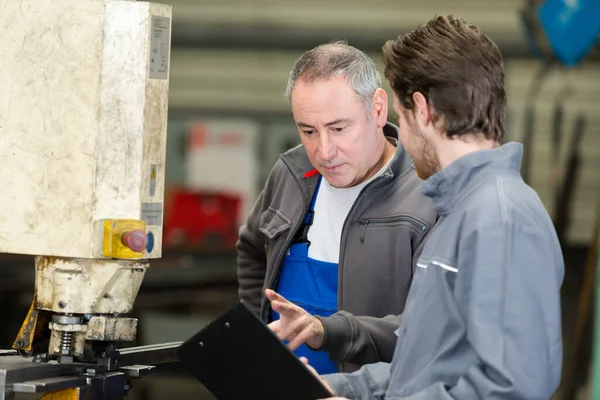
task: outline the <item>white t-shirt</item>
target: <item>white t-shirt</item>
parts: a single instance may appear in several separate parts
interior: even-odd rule
[[[315,213],[313,223],[308,232],[308,239],[311,243],[308,250],[308,256],[313,259],[337,264],[339,260],[340,246],[342,229],[347,216],[355,201],[363,188],[374,179],[383,174],[393,158],[393,155],[384,166],[375,174],[372,177],[356,186],[348,188],[336,188],[332,186],[323,178],[321,182],[314,209]]]

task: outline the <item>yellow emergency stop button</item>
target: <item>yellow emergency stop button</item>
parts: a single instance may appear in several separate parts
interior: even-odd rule
[[[120,259],[138,259],[142,258],[148,244],[148,237],[146,233],[146,226],[145,221],[121,219],[106,219],[103,225],[103,237],[102,256]]]

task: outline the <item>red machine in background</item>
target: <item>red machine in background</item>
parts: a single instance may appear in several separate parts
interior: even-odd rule
[[[235,251],[235,244],[238,236],[239,218],[241,197],[223,192],[209,192],[181,187],[168,189],[165,193],[166,200],[163,236],[163,248],[183,248],[187,250],[214,252],[226,252]]]

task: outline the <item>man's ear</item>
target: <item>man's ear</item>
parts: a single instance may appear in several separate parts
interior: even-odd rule
[[[380,128],[386,125],[388,116],[388,97],[386,92],[382,88],[377,88],[374,93],[372,100],[371,111],[376,120],[378,128]]]
[[[414,92],[412,97],[415,106],[413,111],[415,116],[415,118],[420,125],[425,128],[432,124],[433,115],[433,111],[430,107],[425,97],[422,93],[418,92]]]

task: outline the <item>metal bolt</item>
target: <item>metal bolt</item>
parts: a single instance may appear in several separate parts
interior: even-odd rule
[[[64,308],[66,307],[66,303],[62,301],[59,301],[58,305],[60,308]]]
[[[203,342],[199,342],[199,346],[202,347],[204,347],[204,343]]]
[[[228,322],[226,322],[225,325],[226,328],[229,328],[230,327],[230,323]]]
[[[25,341],[22,339],[18,339],[16,343],[17,347],[20,348],[25,347]]]
[[[58,363],[63,364],[72,364],[73,362],[73,356],[61,355],[59,355],[58,358]]]

